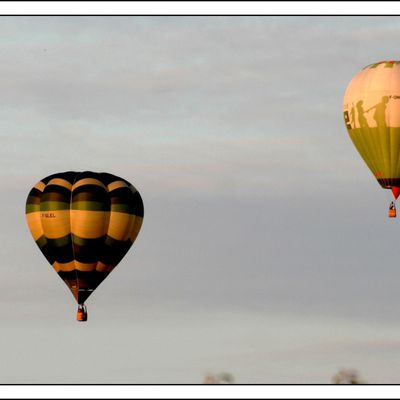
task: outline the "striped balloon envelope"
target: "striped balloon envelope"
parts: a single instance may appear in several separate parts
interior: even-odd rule
[[[70,172],[52,174],[40,181],[30,190],[26,204],[26,219],[33,238],[45,257],[69,288],[79,305],[83,303],[123,258],[135,240],[141,228],[144,212],[142,199],[138,191],[126,180],[108,173],[82,172]]]
[[[381,61],[367,66],[355,75],[348,85],[344,95],[343,110],[345,124],[352,142],[382,188],[391,190],[396,200],[400,193],[400,61]]]

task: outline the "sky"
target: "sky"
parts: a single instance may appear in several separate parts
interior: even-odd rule
[[[65,17],[1,17],[0,22],[0,169],[2,189],[0,312],[2,332],[0,343],[0,383],[201,383],[207,373],[230,372],[237,383],[329,383],[340,368],[354,368],[367,383],[397,383],[400,375],[400,316],[399,221],[386,218],[390,194],[380,188],[350,141],[343,122],[342,109],[343,94],[351,78],[366,65],[385,59],[398,59],[399,17],[270,16],[212,17]],[[130,252],[88,300],[89,322],[82,324],[75,321],[76,303],[68,288],[50,267],[32,239],[25,221],[25,200],[32,185],[49,174],[71,170],[107,171],[131,181],[143,197],[145,212],[142,230]]]

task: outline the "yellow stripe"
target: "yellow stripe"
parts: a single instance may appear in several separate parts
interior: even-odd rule
[[[83,238],[91,239],[92,238],[99,238],[107,233],[108,224],[110,216],[110,212],[102,211],[76,210],[70,210],[71,220],[71,231],[73,234]]]
[[[40,181],[33,187],[35,188],[42,192],[43,192],[44,189],[46,185],[41,181]]]
[[[41,222],[43,229],[44,234],[47,238],[54,239],[60,238],[65,236],[71,233],[70,224],[70,210],[56,210],[49,212],[41,212]]]
[[[120,181],[115,181],[111,183],[107,186],[108,191],[111,191],[118,188],[124,187],[128,187],[126,183],[122,181],[118,180]]]
[[[110,221],[107,234],[113,239],[125,241],[130,237],[134,224],[135,216],[130,214],[117,212],[110,212]]]
[[[92,178],[84,178],[75,182],[71,189],[75,189],[81,186],[86,185],[95,185],[103,187],[106,191],[106,188],[104,184],[100,181],[96,179]]]
[[[134,242],[141,228],[142,223],[144,218],[136,216],[135,220],[134,221],[134,225],[131,232],[130,239],[133,243]]]
[[[56,185],[64,187],[70,190],[71,190],[72,186],[72,184],[66,180],[59,178],[52,178],[48,183],[48,185],[53,184],[51,185]]]
[[[28,226],[32,235],[34,240],[36,241],[38,239],[44,234],[42,225],[41,220],[41,212],[39,211],[38,211],[26,214],[26,218]]]
[[[80,271],[87,272],[94,271],[96,268],[97,262],[93,263],[83,263],[76,261],[75,262],[75,269]]]
[[[103,272],[111,272],[113,270],[114,266],[112,265],[106,265],[103,263],[102,262],[98,262],[96,267],[96,271]]]
[[[53,267],[58,273],[59,271],[68,272],[73,271],[75,268],[75,261],[73,261],[66,263],[60,263],[56,261],[53,263]]]

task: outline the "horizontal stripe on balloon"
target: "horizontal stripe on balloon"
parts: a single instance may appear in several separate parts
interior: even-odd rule
[[[143,219],[142,217],[136,217],[134,221],[134,225],[131,232],[130,239],[132,242],[132,244],[135,240],[140,230],[142,225]]]
[[[70,210],[56,210],[49,212],[41,211],[41,221],[43,229],[44,235],[48,238],[52,239],[56,239],[67,235],[71,232],[70,215]]]
[[[47,246],[48,252],[52,254],[55,262],[64,263],[68,263],[74,261],[75,257],[70,237],[66,238],[54,239],[47,239]]]
[[[135,215],[135,207],[129,204],[125,204],[127,203],[123,204],[112,204],[111,207],[111,211],[115,212],[128,214],[133,215]]]
[[[74,256],[76,261],[83,263],[97,263],[102,252],[103,252],[104,242],[105,236],[97,239],[84,239],[73,236],[73,242]]]
[[[27,214],[36,212],[40,211],[40,202],[36,203],[38,204],[27,203],[26,206],[25,213]]]
[[[113,182],[109,184],[108,183],[107,189],[110,193],[111,192],[116,189],[123,187],[127,187],[128,186],[125,182],[121,180],[118,180]]]
[[[117,266],[122,259],[130,248],[133,243],[129,240],[125,241],[121,241],[115,240],[109,237],[108,236],[102,249],[99,259],[103,264]]]
[[[43,236],[44,234],[42,225],[41,220],[41,212],[39,211],[33,211],[26,214],[26,220],[29,227],[32,235],[35,241],[37,241],[39,237]]]
[[[45,188],[42,195],[42,199],[44,199],[44,201],[60,199],[61,202],[64,199],[68,201],[69,201],[71,194],[71,190],[62,186],[48,184]]]
[[[104,186],[90,185],[84,185],[72,190],[72,201],[95,201],[109,203],[109,198],[107,190]]]
[[[59,178],[66,180],[72,184],[76,178],[79,173],[77,172],[71,171],[66,172],[53,174],[44,178],[41,180],[43,183],[47,185],[52,179]]]
[[[71,233],[80,237],[90,239],[94,239],[99,238],[107,233],[108,226],[110,214],[109,212],[98,211],[70,210],[71,220]]]
[[[68,202],[54,201],[41,201],[40,206],[40,210],[43,211],[48,211],[65,210],[69,210],[70,208],[70,203]]]
[[[114,212],[114,207],[113,210],[110,214],[110,220],[108,228],[108,236],[114,238],[112,239],[126,241],[129,237],[131,233],[134,223],[135,216],[128,213],[118,212]]]
[[[43,192],[44,189],[46,185],[44,182],[40,181],[33,187],[36,189],[41,192]]]
[[[70,191],[72,187],[72,183],[71,183],[65,179],[59,178],[53,178],[48,182],[47,186],[51,185],[55,185],[63,187]]]
[[[75,260],[75,270],[80,271],[86,272],[95,271],[96,269],[97,261],[90,263],[78,262],[80,261]]]
[[[37,190],[39,189],[32,188],[30,192],[29,193],[27,200],[27,203],[35,203],[40,202],[41,197],[42,195],[42,191]]]
[[[39,248],[43,248],[47,243],[47,238],[43,235],[41,236],[36,240],[36,244],[37,244]]]
[[[94,178],[85,178],[77,180],[72,187],[74,191],[79,187],[86,185],[92,185],[99,186],[105,190],[106,190],[106,186],[99,180]]]
[[[78,210],[99,211],[110,211],[110,204],[109,202],[105,203],[103,202],[87,201],[80,201],[74,200],[71,204],[71,209],[74,210]]]
[[[96,266],[96,271],[103,272],[111,273],[110,272],[116,267],[113,265],[107,265],[101,262],[98,262]]]
[[[62,271],[64,272],[73,271],[75,270],[75,261],[71,261],[66,263],[61,263],[56,261],[53,263],[53,267],[57,272]]]
[[[71,236],[70,234],[66,235],[66,236],[53,239],[48,239],[48,242],[51,246],[56,247],[72,246],[72,241]]]

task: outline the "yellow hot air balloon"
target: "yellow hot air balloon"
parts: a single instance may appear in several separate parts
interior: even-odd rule
[[[122,259],[136,239],[143,221],[143,204],[140,194],[128,181],[108,173],[70,172],[52,174],[38,182],[29,193],[26,204],[26,219],[33,238],[47,260],[70,289],[78,304],[77,320],[86,322],[87,314],[84,302]]]
[[[395,201],[400,193],[400,61],[381,61],[367,66],[354,76],[345,91],[343,107],[345,125],[351,139],[361,156],[383,189],[391,189]],[[393,200],[389,208],[389,217],[395,217],[397,212]]]

